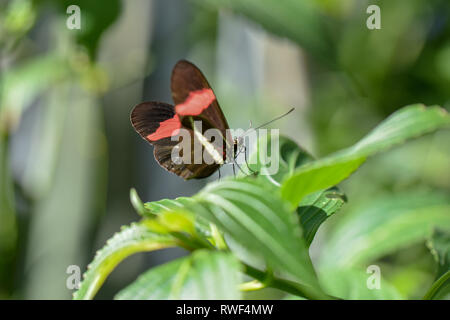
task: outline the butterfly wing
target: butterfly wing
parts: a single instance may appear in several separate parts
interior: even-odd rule
[[[194,151],[194,143],[200,144],[196,139],[192,129],[183,126],[173,106],[169,104],[158,102],[145,102],[135,106],[131,113],[131,123],[140,136],[154,146],[154,154],[155,158],[162,167],[171,172],[185,179],[200,178],[208,177],[218,169],[219,165],[214,163],[209,165],[205,163],[197,164],[193,163],[191,164],[177,164],[172,159],[172,153],[173,149],[180,141],[172,141],[171,137],[177,135],[179,129],[183,128],[189,132],[191,139],[191,159],[194,159],[193,153]]]
[[[131,122],[134,128],[141,136],[143,138],[153,145],[162,144],[164,138],[171,137],[177,130],[181,128],[181,124],[178,116],[176,115],[174,107],[172,105],[160,102],[144,102],[134,107],[130,115]]]
[[[229,128],[227,121],[219,105],[214,93],[205,77],[199,69],[193,64],[185,60],[181,60],[175,66],[172,72],[171,81],[171,85],[172,97],[177,108],[177,112],[180,116],[182,123],[184,116],[192,115],[206,122],[208,127],[216,128],[220,130],[227,146],[232,145],[232,138],[227,131]]]
[[[169,138],[164,138],[164,142],[154,146],[154,154],[155,158],[162,167],[171,172],[187,180],[192,179],[199,179],[208,177],[214,173],[219,167],[219,164],[208,164],[204,163],[198,164],[190,163],[192,164],[178,164],[173,161],[172,157],[172,153],[173,149],[179,142],[177,141],[173,141]],[[191,151],[191,155],[191,159],[193,159],[193,151]],[[192,142],[191,150],[194,148]]]

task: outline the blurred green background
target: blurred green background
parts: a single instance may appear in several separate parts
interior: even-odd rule
[[[95,253],[120,226],[138,219],[129,202],[129,188],[136,187],[144,201],[192,195],[217,175],[205,180],[186,182],[160,168],[153,159],[152,150],[132,129],[129,119],[130,108],[145,100],[170,101],[170,70],[179,59],[188,59],[201,68],[212,85],[231,126],[247,128],[250,120],[255,124],[268,120],[294,106],[297,111],[274,125],[317,157],[351,145],[392,112],[410,103],[439,104],[448,110],[450,103],[450,2],[446,0],[310,0],[223,0],[136,0],[130,1],[0,0],[0,299],[70,299],[73,292],[66,287],[68,265],[78,265],[83,272]],[[329,235],[338,234],[352,218],[365,213],[367,222],[382,204],[419,198],[450,197],[450,132],[441,131],[374,158],[342,185],[349,199],[348,204],[321,228],[311,250],[316,263],[336,264],[336,286],[347,286],[345,274],[339,275],[338,251],[349,244],[344,241],[329,244]],[[435,271],[432,257],[423,241],[411,240],[391,252],[362,263],[341,262],[363,273],[369,264],[378,264],[395,297],[420,298],[432,283]],[[108,299],[148,268],[185,253],[181,250],[171,249],[129,258],[114,271],[97,297]],[[381,9],[381,30],[369,30],[366,26],[368,4],[377,4]],[[68,30],[66,8],[73,3],[81,8],[81,30]],[[269,290],[250,296],[256,298],[280,297],[277,292]]]

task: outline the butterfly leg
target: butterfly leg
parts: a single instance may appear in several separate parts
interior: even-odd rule
[[[258,172],[253,170],[254,169],[251,169],[248,163],[247,156],[247,149],[245,145],[244,146],[244,157],[247,168],[251,173],[255,175],[259,173]]]
[[[219,177],[218,178],[220,182],[221,176],[220,166],[218,170],[218,175]]]
[[[232,165],[234,177],[236,176],[235,168],[235,164],[233,163]]]
[[[234,170],[234,166],[236,165],[239,170],[240,171],[245,175],[249,175],[244,171],[242,169],[236,161],[235,157],[233,160],[233,172]]]

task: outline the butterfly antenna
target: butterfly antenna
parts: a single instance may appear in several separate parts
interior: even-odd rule
[[[257,127],[248,129],[242,136],[244,136],[253,130],[257,130],[258,129],[266,126],[286,116],[291,113],[291,112],[295,110],[295,108],[291,108],[289,111],[269,121],[258,126]]]

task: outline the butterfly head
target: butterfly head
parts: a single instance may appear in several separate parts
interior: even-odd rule
[[[242,136],[238,137],[235,137],[233,140],[233,157],[236,158],[242,150],[241,150],[244,146],[244,137]]]

